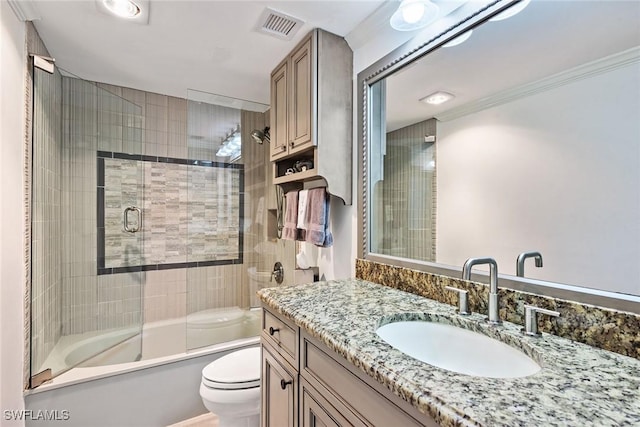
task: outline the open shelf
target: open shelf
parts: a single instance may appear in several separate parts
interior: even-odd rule
[[[273,183],[276,184],[280,184],[299,181],[306,181],[315,179],[319,179],[322,177],[318,177],[316,169],[311,169],[304,171],[295,173],[288,175],[284,175],[279,177],[275,177]]]

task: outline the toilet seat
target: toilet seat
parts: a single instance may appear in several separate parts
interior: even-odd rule
[[[220,390],[240,390],[256,388],[260,386],[260,372],[261,368],[260,347],[253,347],[246,349],[236,351],[220,358],[208,364],[202,371],[202,384],[208,388]]]

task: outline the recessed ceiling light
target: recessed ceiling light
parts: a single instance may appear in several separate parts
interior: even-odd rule
[[[117,16],[124,18],[133,18],[140,14],[141,10],[139,6],[135,3],[130,0],[103,0],[105,7],[111,12]]]
[[[426,26],[433,22],[438,17],[439,7],[428,0],[403,0],[390,19],[390,24],[395,30],[402,31],[412,31]]]
[[[448,101],[456,97],[452,94],[447,92],[439,91],[420,99],[420,101],[429,104],[434,105],[438,105]]]
[[[144,25],[148,24],[149,16],[149,0],[95,0],[96,7],[99,12],[113,17],[117,17],[125,20],[130,23],[140,24]]]

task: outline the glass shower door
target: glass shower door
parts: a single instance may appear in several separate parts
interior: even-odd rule
[[[56,69],[52,75],[34,67],[33,109],[31,339],[31,388],[78,365],[93,366],[133,361],[141,357],[142,291],[144,276],[141,259],[143,241],[140,232],[144,224],[141,197],[144,174],[134,158],[141,155],[142,139],[141,108],[132,102],[93,83],[70,77],[63,77]]]
[[[188,350],[258,336],[260,326],[259,312],[250,309],[253,280],[256,276],[256,262],[247,255],[257,243],[256,228],[260,226],[253,217],[260,196],[264,199],[266,188],[264,168],[268,145],[257,145],[250,136],[252,129],[264,129],[266,105],[249,102],[189,89],[187,103],[187,154],[186,223],[187,262],[191,266],[187,270],[187,304],[186,341]]]

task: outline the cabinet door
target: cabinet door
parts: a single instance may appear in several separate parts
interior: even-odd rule
[[[262,393],[262,427],[297,427],[297,374],[289,372],[284,366],[286,362],[279,362],[263,345],[262,350],[262,377],[261,381]]]
[[[288,75],[288,61],[285,61],[277,68],[273,72],[271,76],[271,104],[270,153],[270,157],[272,161],[280,158],[287,154],[288,142],[288,119],[287,115],[288,107],[288,90],[287,85]]]
[[[302,427],[349,427],[354,426],[341,413],[332,406],[319,394],[312,388],[303,381],[301,385],[302,389],[301,394],[301,419]]]
[[[313,77],[312,42],[313,38],[310,38],[290,55],[290,60],[291,74],[290,79],[289,120],[289,153],[313,146],[312,133],[313,119],[312,121],[313,109],[312,104],[313,98],[312,94],[313,86],[312,88]]]

